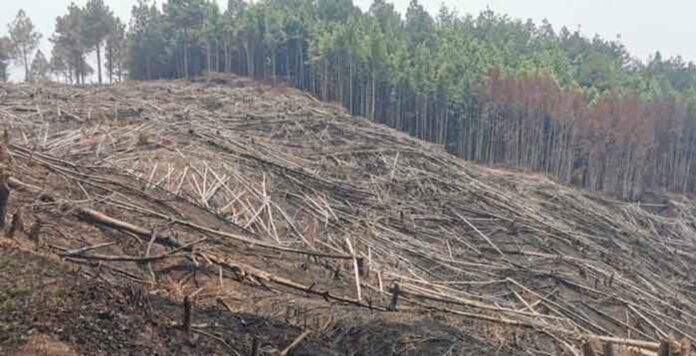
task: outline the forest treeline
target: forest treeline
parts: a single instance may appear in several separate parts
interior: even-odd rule
[[[99,83],[103,65],[111,82],[122,79],[145,80],[199,76],[209,72],[229,72],[269,81],[284,81],[326,100],[339,103],[353,113],[441,145],[455,155],[481,163],[504,165],[547,174],[559,181],[628,198],[637,198],[646,192],[667,191],[693,193],[696,187],[696,104],[696,66],[677,57],[664,60],[658,52],[645,63],[631,56],[619,39],[585,38],[578,30],[555,29],[547,22],[520,21],[487,10],[477,15],[460,15],[444,6],[433,16],[414,0],[402,16],[385,0],[374,0],[368,11],[363,12],[349,0],[261,0],[250,4],[240,0],[229,0],[224,12],[211,0],[168,0],[157,6],[153,1],[141,0],[133,7],[129,26],[114,16],[102,0],[89,0],[84,7],[69,5],[66,14],[56,19],[56,31],[50,38],[54,45],[50,61],[38,53],[30,66],[28,59],[37,46],[22,55],[21,36],[31,43],[32,35],[16,36],[23,12],[9,27],[10,38],[0,39],[0,72],[10,58],[24,64],[28,79],[53,77],[71,83],[83,83],[93,70],[84,57],[96,52]]]

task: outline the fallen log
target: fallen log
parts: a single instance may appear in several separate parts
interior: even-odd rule
[[[614,344],[639,348],[655,352],[657,352],[660,347],[660,343],[647,341],[638,340],[623,338],[606,336],[594,335],[587,335],[587,337],[593,338],[600,341],[607,343],[612,343]]]
[[[381,311],[386,311],[387,309],[382,307],[378,307],[358,300],[339,296],[332,294],[327,290],[317,290],[313,289],[314,285],[306,286],[295,282],[289,279],[275,275],[251,266],[237,262],[226,261],[211,255],[200,254],[206,259],[216,264],[230,269],[236,271],[240,271],[246,274],[263,281],[270,282],[286,287],[322,297],[327,301],[332,300],[365,308]]]
[[[225,261],[213,256],[202,255],[207,259],[218,265],[235,270],[240,270],[261,280],[269,281],[290,288],[320,296],[327,300],[332,300],[376,310],[387,310],[384,308],[376,307],[360,301],[334,295],[327,291],[319,291],[279,276],[239,263]],[[80,207],[75,207],[77,216],[89,222],[129,232],[144,237],[152,238],[152,232],[142,227],[119,220],[92,209]],[[56,197],[35,186],[10,177],[9,182],[11,188],[39,194],[41,199],[53,202],[58,201]],[[160,244],[177,248],[172,251],[190,250],[192,245],[201,241],[185,245],[177,240],[170,237],[156,237],[155,241]],[[100,259],[116,261],[134,261],[145,262],[164,257],[162,256],[144,257],[106,256],[96,256],[95,260]],[[227,234],[188,222],[187,226],[196,227],[205,231],[220,234]],[[289,249],[285,252],[305,252],[300,250]],[[84,258],[89,256],[77,256],[71,258]],[[316,255],[325,255],[318,252]],[[311,251],[306,253],[314,255]]]
[[[112,228],[129,232],[144,238],[150,238],[152,234],[150,230],[114,218],[95,210],[83,207],[74,206],[76,213],[79,218],[88,222]],[[33,193],[38,194],[40,199],[45,201],[56,202],[60,199],[36,186],[18,180],[14,178],[10,177],[8,181],[10,187],[15,190],[26,191]],[[158,236],[156,242],[162,245],[176,248],[183,245],[179,240],[171,236]]]
[[[333,254],[282,247],[273,245],[259,241],[255,241],[242,236],[218,230],[199,225],[192,222],[173,218],[169,216],[155,212],[150,212],[161,218],[176,224],[211,234],[236,240],[245,243],[278,251],[322,258],[349,260],[358,259],[358,263],[362,263],[362,257],[356,257],[349,255]],[[112,228],[129,232],[149,240],[152,236],[152,231],[144,228],[109,216],[103,213],[93,209],[75,206],[77,216],[81,219],[88,222]],[[10,177],[8,181],[11,188],[18,190],[26,191],[39,194],[39,198],[46,201],[55,202],[59,201],[59,198],[35,186]],[[182,242],[172,236],[167,235],[165,236],[157,236],[154,241],[161,245],[175,248],[182,246]]]
[[[310,330],[306,330],[295,339],[291,344],[281,351],[279,355],[281,356],[285,356],[289,353],[303,340],[313,331]]]
[[[358,256],[355,257],[349,254],[338,254],[310,251],[298,249],[279,246],[251,239],[245,236],[214,229],[194,223],[190,221],[178,219],[167,215],[152,211],[148,211],[148,213],[175,224],[197,230],[201,232],[222,237],[231,239],[257,247],[267,248],[276,251],[315,257],[322,258],[349,260],[357,259],[359,264],[363,264],[363,258]]]

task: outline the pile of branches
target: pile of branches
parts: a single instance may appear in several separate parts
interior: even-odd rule
[[[82,241],[66,238],[51,247],[57,254],[72,262],[98,261],[110,264],[134,280],[152,284],[161,277],[152,266],[180,259],[201,267],[197,289],[222,288],[230,280],[301,295],[313,300],[390,313],[438,313],[452,319],[473,319],[513,330],[523,329],[547,338],[569,354],[589,353],[597,341],[651,355],[668,348],[685,355],[689,342],[696,342],[696,218],[693,201],[674,195],[649,204],[621,202],[559,185],[544,177],[485,168],[459,160],[435,146],[347,114],[334,105],[321,103],[297,90],[262,86],[233,77],[217,78],[215,83],[179,81],[132,83],[100,88],[10,86],[0,88],[0,117],[7,132],[5,168],[9,189],[34,195],[43,203],[83,222],[137,237],[140,248],[115,250],[124,240]],[[14,208],[10,199],[9,213],[43,206],[35,202]],[[233,310],[220,294],[212,295],[218,303]],[[327,279],[318,270],[328,270],[333,277]]]

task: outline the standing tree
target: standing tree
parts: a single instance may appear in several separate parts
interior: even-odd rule
[[[124,71],[124,63],[127,45],[125,30],[125,24],[122,23],[120,19],[116,18],[113,22],[113,26],[109,34],[106,39],[105,59],[107,72],[109,76],[109,81],[113,82],[115,75],[121,82]]]
[[[246,8],[247,4],[244,0],[228,0],[227,9],[227,15],[232,17],[236,17],[240,15],[242,11]]]
[[[223,24],[220,10],[216,2],[213,2],[206,4],[206,15],[202,27],[198,36],[205,44],[206,60],[206,69],[209,76],[212,71],[219,71],[219,51],[220,39],[222,32],[222,26]]]
[[[192,70],[196,71],[196,67],[193,62],[192,49],[196,46],[197,35],[201,33],[206,13],[206,2],[203,0],[169,0],[163,7],[165,15],[171,26],[169,30],[173,35],[180,50],[176,52],[182,54],[181,73],[184,77],[188,78]]]
[[[7,70],[9,66],[9,61],[11,57],[11,43],[9,37],[0,37],[0,82],[7,82],[9,78]]]
[[[275,11],[270,11],[264,19],[265,21],[264,25],[265,29],[263,40],[264,45],[270,53],[268,53],[270,61],[269,60],[270,75],[275,83],[277,70],[276,66],[277,52],[280,45],[286,41],[286,35],[283,28],[284,17],[284,12],[279,10]]]
[[[431,46],[432,37],[434,30],[435,24],[433,19],[418,1],[419,0],[411,0],[410,2],[405,16],[404,27],[405,32],[409,35],[411,48],[414,49],[420,44],[427,43]]]
[[[54,43],[54,53],[61,53],[67,68],[73,72],[69,77],[76,83],[84,83],[86,74],[89,74],[90,69],[85,59],[86,48],[84,44],[86,42],[83,37],[82,14],[82,10],[73,3],[68,8],[68,13],[60,17],[56,18],[55,32],[50,41]]]
[[[48,80],[49,73],[51,69],[48,61],[42,51],[38,50],[32,62],[30,72],[32,81],[41,81]]]
[[[136,79],[155,79],[164,77],[173,70],[168,64],[172,62],[173,53],[165,53],[168,40],[165,29],[165,18],[155,5],[146,0],[138,0],[137,4],[132,7],[130,24],[127,37],[128,39],[127,55],[128,73],[131,78]]]
[[[23,64],[25,71],[25,81],[31,81],[30,64],[31,58],[38,45],[41,38],[41,34],[35,31],[34,25],[29,17],[28,18],[23,10],[19,10],[18,14],[10,25],[8,25],[10,37],[12,53],[12,57],[19,63]]]
[[[68,54],[63,51],[60,46],[56,45],[52,48],[50,64],[50,69],[54,76],[59,80],[60,80],[61,75],[64,79],[65,83],[70,83],[72,80],[72,70],[69,65]]]
[[[97,56],[97,64],[98,80],[99,84],[103,84],[102,75],[101,49],[108,36],[114,27],[114,16],[111,10],[104,4],[103,0],[89,0],[86,4],[83,13],[83,20],[82,24],[84,33],[83,32],[84,45],[88,48],[95,48]]]

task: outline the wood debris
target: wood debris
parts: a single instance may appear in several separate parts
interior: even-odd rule
[[[471,318],[512,328],[524,327],[552,337],[579,355],[591,339],[658,352],[659,343],[671,334],[687,343],[696,342],[696,205],[685,197],[671,196],[667,204],[657,206],[610,200],[598,195],[561,186],[541,176],[484,168],[459,160],[435,146],[329,108],[285,87],[257,90],[259,85],[231,77],[215,85],[185,81],[133,83],[93,89],[49,85],[54,94],[29,99],[25,85],[0,87],[0,120],[14,139],[7,149],[15,162],[8,168],[10,188],[32,195],[35,201],[9,206],[8,213],[24,210],[24,219],[36,214],[59,214],[63,220],[119,232],[118,239],[84,242],[66,232],[62,255],[72,261],[91,259],[129,266],[128,273],[147,283],[156,284],[164,264],[182,260],[192,270],[181,289],[208,274],[216,290],[236,284],[369,309],[407,313],[437,311],[455,318]],[[32,216],[31,236],[61,227]],[[319,277],[319,268],[327,268],[335,278]],[[125,246],[134,242],[141,250],[127,254]],[[201,102],[216,102],[215,110]],[[138,116],[118,115],[135,110]],[[96,247],[109,252],[94,255]]]

